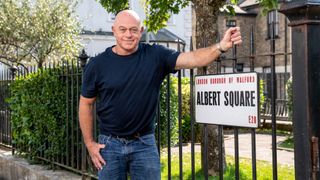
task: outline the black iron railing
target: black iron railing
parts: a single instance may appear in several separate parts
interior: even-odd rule
[[[80,89],[82,80],[82,70],[83,66],[77,61],[72,62],[67,62],[60,64],[49,64],[44,66],[44,69],[50,69],[61,68],[60,75],[65,88],[65,102],[66,108],[65,110],[66,118],[64,119],[66,128],[65,153],[49,158],[45,156],[43,152],[37,153],[37,158],[43,161],[49,162],[54,169],[57,166],[65,168],[84,176],[96,178],[96,171],[92,165],[81,135],[78,118],[77,111],[79,104]],[[288,73],[280,74],[275,72],[275,62],[277,56],[288,56],[291,54],[285,53],[275,53],[275,49],[269,54],[256,55],[254,48],[253,29],[252,29],[250,41],[250,55],[245,57],[239,57],[235,47],[230,58],[226,57],[218,59],[214,64],[218,67],[217,74],[222,73],[222,64],[229,62],[235,73],[237,70],[237,61],[240,59],[248,61],[250,65],[249,71],[254,71],[255,60],[260,57],[271,57],[271,73],[258,75],[266,82],[265,87],[265,92],[270,98],[272,102],[276,102],[277,94],[281,98],[285,98],[286,94],[284,93],[286,81],[289,77]],[[0,75],[0,145],[12,148],[15,151],[27,153],[29,152],[30,147],[16,146],[12,141],[12,133],[10,123],[10,111],[9,106],[5,99],[10,97],[9,87],[15,78],[25,76],[38,70],[34,67],[30,67],[26,69],[22,68],[18,68],[14,77],[11,69],[6,69]],[[183,163],[191,163],[191,179],[195,179],[196,170],[195,163],[200,160],[195,158],[196,131],[196,127],[194,111],[194,82],[193,77],[196,71],[191,68],[190,73],[190,144],[191,158],[190,162],[184,162],[183,159],[184,151],[183,153],[182,130],[182,102],[183,102],[181,82],[182,74],[179,70],[177,75],[178,81],[177,91],[178,93],[178,119],[177,123],[178,127],[178,141],[176,145],[179,149],[178,153],[179,161],[179,179],[184,179],[184,172]],[[173,75],[165,77],[167,82],[166,89],[166,113],[167,143],[164,145],[167,150],[166,154],[168,159],[166,163],[168,170],[168,179],[171,179],[172,173],[172,147],[171,131],[172,119],[170,103],[172,100],[170,96],[171,89],[170,84]],[[276,133],[276,124],[275,103],[272,103],[271,117],[273,126],[272,125],[273,159],[274,179],[277,179]],[[223,180],[224,168],[224,150],[223,144],[224,126],[218,124],[219,160],[219,177]],[[234,127],[235,147],[235,179],[240,179],[239,168],[239,159],[240,155],[239,148],[239,127]],[[257,179],[256,162],[256,130],[251,128],[252,164],[252,179]],[[161,157],[163,147],[159,141],[161,137],[160,125],[164,123],[160,119],[160,104],[158,108],[156,136],[158,140],[158,146]],[[208,131],[210,131],[204,123],[204,156],[208,156]],[[205,160],[203,169],[205,179],[209,179],[208,168],[208,162]],[[94,136],[96,138],[98,134],[98,121],[95,115]],[[178,50],[184,51],[183,44],[178,44]]]

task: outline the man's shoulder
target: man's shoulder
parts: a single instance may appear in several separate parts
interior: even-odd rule
[[[104,59],[106,59],[106,57],[107,57],[109,53],[108,50],[109,48],[106,49],[106,50],[90,58],[89,62],[94,63],[94,64],[100,62]]]
[[[106,50],[92,57],[92,59],[96,59],[97,60],[105,58],[107,55],[108,57],[109,51],[108,53],[109,49],[108,47]]]
[[[164,48],[166,48],[162,45],[156,44],[157,43],[150,44],[144,43],[140,43],[141,48],[144,52],[145,51],[149,53],[156,54],[162,51],[158,51],[161,50]]]

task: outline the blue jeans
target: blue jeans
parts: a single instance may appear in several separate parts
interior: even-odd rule
[[[132,140],[128,140],[121,138],[117,138],[103,135],[99,135],[99,143],[107,145],[100,152],[106,163],[103,167],[98,173],[99,180],[127,180],[127,176],[129,175],[131,180],[160,180],[160,163],[159,156],[154,135],[150,134],[148,135],[142,136]]]

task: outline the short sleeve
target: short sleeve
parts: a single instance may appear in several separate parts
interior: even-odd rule
[[[97,90],[96,83],[97,77],[94,60],[92,60],[85,66],[83,74],[83,81],[81,91],[81,95],[84,97],[88,98],[92,98],[97,96]]]
[[[161,45],[158,45],[158,51],[160,55],[160,62],[162,67],[164,71],[164,75],[166,75],[170,73],[174,73],[176,72],[175,69],[177,59],[180,53],[181,52],[176,51],[172,49],[170,49]]]

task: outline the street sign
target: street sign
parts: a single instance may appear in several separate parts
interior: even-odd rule
[[[250,73],[222,74],[216,75],[201,75],[195,77],[195,106],[196,122],[201,123],[246,127],[250,127],[254,128],[258,127],[259,115],[259,90],[257,73],[252,72]]]

